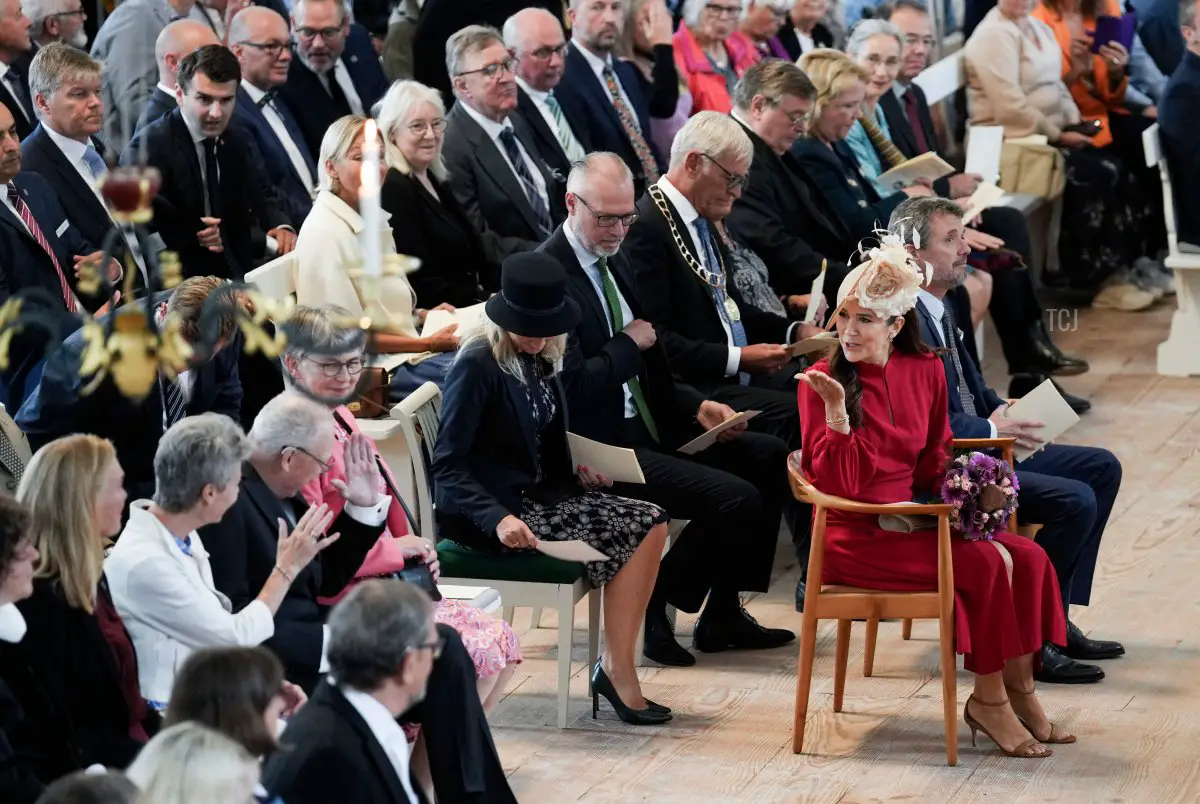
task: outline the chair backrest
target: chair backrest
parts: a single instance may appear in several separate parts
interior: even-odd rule
[[[1159,124],[1154,123],[1143,132],[1143,148],[1147,166],[1159,168],[1163,197],[1164,220],[1168,236],[1169,254],[1179,254],[1176,226],[1173,191],[1166,158],[1162,146]]]
[[[437,541],[433,499],[433,489],[431,473],[432,451],[436,441],[440,424],[441,392],[434,382],[426,382],[392,409],[391,416],[399,421],[411,462],[413,482],[417,499],[417,508],[414,512],[422,537],[436,545]]]
[[[26,436],[19,428],[4,406],[0,404],[0,443],[0,456],[0,488],[12,495],[16,493],[17,479],[31,459],[32,453]]]
[[[296,294],[295,276],[296,260],[294,252],[290,252],[266,263],[247,273],[245,277],[246,282],[256,285],[263,293],[270,297],[281,301]]]

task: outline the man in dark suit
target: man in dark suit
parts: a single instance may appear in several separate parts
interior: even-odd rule
[[[565,217],[561,190],[543,159],[523,121],[511,115],[517,105],[516,62],[505,46],[498,30],[482,26],[471,26],[456,33],[447,44],[446,60],[452,76],[457,101],[447,117],[444,152],[453,193],[481,235],[489,260],[498,264],[511,254],[535,249]]]
[[[266,234],[266,257],[289,252],[295,246],[295,230],[238,129],[228,132],[241,71],[234,55],[222,46],[205,46],[184,58],[180,65],[176,92],[180,107],[138,133],[122,155],[122,164],[138,164],[144,149],[148,163],[162,173],[162,185],[154,201],[153,227],[161,234],[166,247],[178,253],[186,275],[215,275],[240,281],[261,253],[255,246],[252,227]]]
[[[222,44],[210,27],[196,20],[188,19],[178,19],[167,25],[159,34],[155,43],[155,56],[158,72],[158,83],[142,107],[133,130],[134,135],[151,123],[166,115],[177,107],[176,92],[179,64],[183,58],[204,46]]]
[[[48,358],[41,380],[14,417],[35,450],[59,437],[73,433],[89,433],[112,440],[125,474],[125,485],[131,499],[150,498],[154,489],[153,459],[160,439],[169,426],[185,416],[212,411],[240,420],[242,397],[238,368],[240,341],[232,308],[220,309],[215,354],[203,342],[202,313],[210,294],[222,283],[216,276],[187,279],[172,291],[163,291],[152,301],[157,321],[171,315],[179,320],[181,337],[197,352],[196,360],[174,382],[161,373],[150,393],[140,400],[129,398],[117,388],[111,376],[104,379],[95,390],[85,394],[83,390],[92,378],[79,376],[82,354],[86,345],[80,331],[73,334]]]
[[[87,241],[102,247],[115,225],[97,186],[106,171],[105,148],[96,138],[103,125],[103,103],[101,89],[101,65],[83,51],[63,43],[52,43],[40,49],[30,66],[30,86],[41,121],[21,145],[22,166],[46,179],[54,189],[69,221]],[[123,260],[128,249],[138,270],[131,279],[133,288],[145,288],[146,266],[132,227],[124,227],[120,240],[112,245],[114,255]]]
[[[746,71],[735,89],[732,117],[740,123],[755,147],[749,183],[735,203],[727,221],[738,236],[767,265],[771,286],[782,297],[786,297],[789,310],[802,315],[806,311],[812,282],[823,269],[828,272],[823,284],[832,310],[834,298],[844,276],[847,259],[855,249],[853,238],[823,195],[789,151],[798,137],[804,134],[817,93],[815,87],[799,67],[787,61],[772,59],[759,62]]]
[[[318,173],[316,164],[293,112],[277,94],[280,87],[286,83],[293,56],[289,43],[289,32],[286,20],[273,10],[250,5],[238,13],[231,23],[229,34],[230,47],[241,66],[242,78],[233,115],[233,125],[241,129],[260,155],[268,177],[278,192],[286,214],[295,226],[300,226],[311,209]]]
[[[51,185],[38,174],[22,171],[21,151],[14,116],[0,103],[0,305],[17,293],[31,291],[37,294],[26,298],[24,310],[28,318],[23,330],[14,336],[8,347],[9,366],[0,375],[0,398],[9,409],[17,409],[35,384],[46,344],[56,342],[79,328],[81,311],[101,312],[107,302],[99,292],[88,294],[80,290],[78,273],[83,260],[97,260],[101,255],[69,221]],[[119,266],[113,260],[105,269],[111,282],[119,276]]]
[[[407,738],[396,719],[425,699],[435,658],[444,650],[429,598],[414,586],[395,581],[378,581],[362,583],[334,608],[330,616],[329,662],[337,683],[320,684],[312,698],[288,723],[289,751],[279,752],[264,766],[264,786],[270,794],[301,804],[324,804],[331,801],[388,804],[425,804],[424,792],[411,773]],[[391,667],[390,672],[377,672],[378,667]]]
[[[1025,522],[1043,525],[1036,538],[1055,568],[1063,596],[1064,612],[1069,616],[1070,604],[1088,605],[1101,539],[1120,485],[1121,465],[1112,453],[1103,449],[1052,444],[1044,445],[1037,431],[1042,424],[1008,417],[1009,404],[986,385],[976,363],[963,345],[963,337],[953,307],[945,303],[947,292],[963,283],[969,247],[965,241],[961,207],[946,199],[929,197],[908,199],[895,209],[889,226],[893,234],[917,232],[923,248],[908,247],[917,258],[933,267],[933,279],[921,294],[917,306],[923,340],[931,347],[940,348],[949,388],[949,418],[955,438],[1015,437],[1018,447],[1042,450],[1016,463],[1020,488],[1020,516]],[[1070,622],[1065,651],[1047,643],[1043,649],[1038,678],[1051,683],[1091,683],[1105,677],[1101,668],[1076,661],[1113,658],[1124,654],[1124,648],[1116,642],[1089,639]]]
[[[517,59],[518,108],[513,114],[523,120],[534,136],[536,146],[556,177],[562,192],[573,164],[581,160],[589,150],[589,139],[582,120],[569,118],[555,95],[555,89],[562,78],[565,60],[566,44],[560,19],[544,9],[533,7],[520,11],[505,22],[503,32],[505,44]]]
[[[694,646],[702,652],[778,647],[795,639],[791,631],[761,628],[740,605],[739,592],[768,591],[783,504],[791,497],[786,481],[787,444],[776,438],[734,426],[716,443],[691,458],[675,452],[679,447],[736,414],[730,406],[710,400],[693,387],[673,381],[666,354],[656,339],[653,326],[643,319],[632,268],[619,250],[628,225],[635,217],[632,173],[618,155],[595,151],[571,172],[568,183],[568,219],[539,250],[551,255],[567,269],[569,292],[584,314],[569,339],[563,374],[575,432],[593,440],[635,449],[647,483],[614,485],[613,493],[653,502],[665,508],[672,517],[691,521],[663,560],[647,612],[644,653],[659,663],[687,667],[696,659],[677,643],[665,610],[667,604],[695,613],[708,598],[695,629]],[[736,530],[741,533],[737,554],[720,564],[711,560],[728,549],[727,534]]]
[[[30,37],[30,22],[22,13],[21,0],[0,0],[0,101],[13,116],[18,137],[23,140],[38,122],[30,96],[27,73],[20,71],[22,60],[27,58],[32,45]]]
[[[1187,47],[1168,82],[1159,106],[1159,123],[1162,144],[1170,173],[1174,197],[1178,237],[1184,250],[1195,253],[1200,249],[1200,142],[1195,130],[1196,121],[1200,119],[1200,11],[1195,4],[1189,4],[1192,17],[1183,27]]]
[[[290,64],[286,83],[278,91],[295,114],[310,153],[319,154],[321,141],[326,131],[335,120],[350,114],[370,116],[372,107],[386,92],[388,85],[368,32],[359,25],[352,23],[344,5],[337,0],[295,0],[291,7],[291,20],[296,43],[295,59]]]
[[[665,161],[650,138],[649,100],[642,94],[635,66],[614,56],[625,20],[625,9],[622,0],[574,0],[570,11],[571,41],[566,54],[564,73],[557,96],[566,114],[573,120],[579,120],[587,132],[593,149],[620,154],[635,175],[635,193],[640,196],[648,185],[656,182],[665,168]]]
[[[201,536],[210,556],[215,587],[229,598],[235,611],[249,604],[275,568],[280,523],[296,523],[309,508],[299,491],[325,471],[334,445],[334,421],[328,408],[295,391],[285,392],[266,404],[250,429],[251,455],[244,468],[238,500],[219,523],[200,529]],[[341,594],[383,531],[392,497],[378,492],[382,482],[365,437],[354,436],[346,448],[347,479],[338,486],[347,503],[328,531],[341,534],[339,541],[321,552],[293,581],[275,616],[275,635],[263,644],[279,656],[290,678],[318,701],[326,673],[333,672],[339,684],[356,680],[343,675],[348,665],[333,666],[333,658],[341,655],[333,640],[333,624],[325,624],[330,611],[317,598]],[[485,797],[507,787],[475,686],[474,665],[451,627],[437,629],[446,642],[446,652],[433,666],[430,693],[423,706],[406,714],[406,722],[421,723],[428,748],[433,781],[439,799],[449,801],[512,801],[510,796]],[[303,797],[303,790],[289,788],[287,799],[328,802],[328,796]],[[341,795],[357,795],[358,777]],[[285,779],[296,771],[281,772],[272,779]],[[381,646],[373,635],[366,643]],[[320,772],[332,773],[326,764]]]

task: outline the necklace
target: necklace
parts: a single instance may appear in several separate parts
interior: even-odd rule
[[[727,294],[725,268],[719,249],[714,248],[721,273],[715,273],[704,267],[686,245],[670,212],[665,196],[657,185],[651,184],[648,188],[648,193],[661,213],[668,223],[676,246],[683,259],[700,280],[709,286],[723,298],[723,305],[727,314],[731,321],[739,321],[741,317],[740,310],[734,300]]]

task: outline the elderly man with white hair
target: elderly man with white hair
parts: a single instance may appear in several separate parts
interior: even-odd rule
[[[83,8],[82,0],[22,0],[21,5],[23,13],[30,20],[30,37],[35,47],[40,47],[56,42],[62,42],[81,49],[87,46],[87,34],[83,26],[88,16]]]
[[[275,571],[279,533],[313,515],[300,490],[328,469],[335,438],[334,423],[327,407],[294,389],[271,399],[255,419],[248,436],[249,454],[242,469],[237,500],[220,521],[201,530],[217,589],[232,600],[234,611],[251,604],[251,594]],[[330,482],[347,500],[342,512],[327,528],[341,537],[292,580],[290,589],[274,618],[274,636],[264,644],[282,660],[289,678],[311,694],[328,669],[329,628],[324,624],[329,611],[317,598],[336,596],[347,586],[384,530],[391,497],[376,490],[384,487],[368,440],[360,433],[351,436],[344,449],[346,480]],[[427,748],[433,784],[440,801],[512,801],[476,689],[475,668],[454,629],[438,627],[446,642],[442,658],[435,663],[427,702],[404,715],[401,721],[421,725]]]

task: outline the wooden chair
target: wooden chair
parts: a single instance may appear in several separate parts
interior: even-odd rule
[[[438,543],[429,466],[440,423],[441,397],[438,387],[429,381],[393,408],[391,416],[399,421],[411,461],[417,504],[414,514],[422,536],[437,547],[443,584],[477,586],[482,583],[500,592],[505,619],[511,623],[514,607],[554,608],[558,614],[558,698],[557,721],[559,728],[567,728],[575,605],[586,596],[588,600],[588,667],[594,666],[598,654],[601,610],[601,592],[590,587],[583,564],[558,560],[540,553],[492,555],[466,550],[448,540]],[[588,674],[590,693],[590,668]]]
[[[283,300],[296,293],[295,279],[296,259],[294,252],[290,252],[274,259],[248,272],[245,277],[246,283],[256,285],[263,293],[272,298]]]
[[[954,592],[949,515],[952,508],[949,504],[866,504],[822,493],[802,474],[799,451],[789,456],[789,480],[794,497],[815,507],[804,605],[793,728],[793,753],[802,752],[808,708],[818,623],[822,619],[838,619],[833,712],[842,712],[851,625],[854,619],[878,620],[884,618],[938,619],[940,628],[940,662],[942,679],[947,763],[953,767],[957,762],[956,662],[954,647]],[[938,581],[936,590],[924,592],[888,592],[821,583],[825,553],[826,517],[829,510],[874,515],[929,515],[938,517]]]

